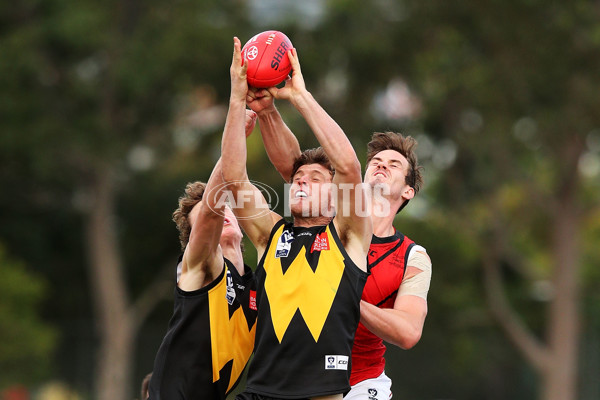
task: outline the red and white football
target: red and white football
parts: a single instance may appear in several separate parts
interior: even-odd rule
[[[292,48],[292,44],[288,37],[280,31],[271,30],[259,33],[250,39],[242,48],[242,56],[248,64],[247,75],[247,80],[249,85],[259,88],[263,88],[275,86],[287,78],[291,70],[291,65],[287,53]]]

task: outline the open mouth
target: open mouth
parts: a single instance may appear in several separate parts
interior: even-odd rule
[[[374,177],[381,176],[385,178],[386,177],[388,176],[382,171],[380,170],[376,172],[373,175]]]
[[[231,223],[231,222],[228,218],[224,218],[224,222],[223,224],[224,226],[232,224]]]
[[[305,192],[301,190],[295,193],[295,198],[307,198],[307,196],[306,192]]]

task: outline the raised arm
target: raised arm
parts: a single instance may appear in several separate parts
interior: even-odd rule
[[[247,101],[248,105],[258,116],[260,131],[267,154],[271,162],[286,182],[290,182],[292,173],[294,160],[301,154],[300,146],[295,136],[283,120],[273,101],[273,97],[269,91],[265,89],[259,89],[251,87],[248,92]]]
[[[260,258],[266,246],[272,227],[281,217],[269,210],[269,206],[261,193],[248,179],[246,168],[247,153],[246,142],[246,136],[244,132],[244,123],[246,111],[246,97],[248,90],[246,78],[247,65],[241,58],[241,45],[237,36],[234,40],[234,49],[232,63],[230,68],[231,84],[231,91],[228,114],[222,140],[222,162],[225,167],[222,170],[222,176],[227,188],[232,193],[234,201],[233,210],[241,226],[256,248]]]
[[[219,159],[210,176],[203,193],[203,201],[197,204],[188,217],[191,223],[190,237],[184,253],[181,279],[179,281],[179,285],[183,290],[192,291],[198,289],[213,281],[223,269],[222,251],[218,251],[224,222],[225,206],[222,174],[222,161]],[[245,127],[246,136],[250,135],[255,125],[256,115],[252,110],[246,110],[245,121]],[[236,268],[241,267],[240,274],[243,274],[243,266],[236,265]]]
[[[304,118],[328,156],[334,168],[343,178],[343,182],[354,183],[362,182],[360,163],[350,142],[341,128],[318,103],[306,88],[300,67],[299,60],[295,49],[291,49],[288,53],[293,70],[292,78],[287,80],[285,86],[280,89],[275,87],[267,89],[275,99],[288,99]]]
[[[335,170],[334,183],[337,189],[336,215],[334,221],[341,237],[347,239],[346,245],[350,255],[359,267],[366,269],[366,261],[361,258],[366,252],[370,243],[372,232],[371,221],[367,213],[357,208],[356,205],[365,205],[367,199],[366,192],[362,185],[361,167],[355,152],[350,142],[341,128],[318,103],[306,88],[301,71],[298,57],[295,48],[287,52],[293,69],[292,79],[288,80],[283,88],[268,88],[275,99],[286,99],[290,101],[305,119],[328,157]]]
[[[194,207],[188,216],[191,226],[189,240],[183,255],[183,264],[181,277],[178,284],[180,288],[186,291],[197,290],[211,282],[221,273],[223,266],[222,252],[219,246],[221,234],[223,227],[224,203],[217,202],[221,180],[221,163],[219,159],[213,170],[204,190],[203,200]]]

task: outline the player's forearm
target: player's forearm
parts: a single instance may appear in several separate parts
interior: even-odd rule
[[[218,202],[222,188],[221,168],[222,164],[219,158],[206,184],[205,191],[209,195],[204,195],[196,220],[192,226],[187,247],[185,253],[185,263],[188,272],[185,277],[180,283],[180,287],[185,290],[195,290],[201,287],[207,282],[211,282],[221,270],[222,265],[215,261],[216,253],[223,224],[223,216],[224,202]]]
[[[227,166],[222,169],[222,177],[225,182],[230,182],[245,179],[246,175],[246,163],[247,155],[245,131],[245,100],[235,100],[231,99],[226,122],[222,139],[221,154],[222,164]]]
[[[360,165],[355,152],[349,140],[339,125],[333,120],[308,91],[304,91],[292,99],[292,103],[298,110],[307,122],[321,146],[323,147],[337,173],[348,175],[357,173],[360,177]]]
[[[423,327],[424,316],[417,315],[404,311],[393,309],[383,309],[361,300],[361,321],[366,328],[387,342],[395,345],[403,349],[411,349],[420,339]]]
[[[219,158],[206,184],[205,193],[209,193],[211,195],[203,197],[206,207],[201,207],[201,211],[208,215],[212,214],[216,216],[221,216],[224,208],[224,202],[219,201],[223,189],[222,166],[222,159]]]
[[[267,154],[271,162],[286,182],[290,182],[294,161],[301,153],[300,147],[296,138],[284,121],[276,108],[273,107],[267,110],[264,110],[258,114],[259,123],[261,134]]]

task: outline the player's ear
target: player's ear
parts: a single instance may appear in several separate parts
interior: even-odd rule
[[[408,200],[412,199],[415,195],[415,189],[412,187],[408,185],[406,185],[403,191],[402,197]]]

